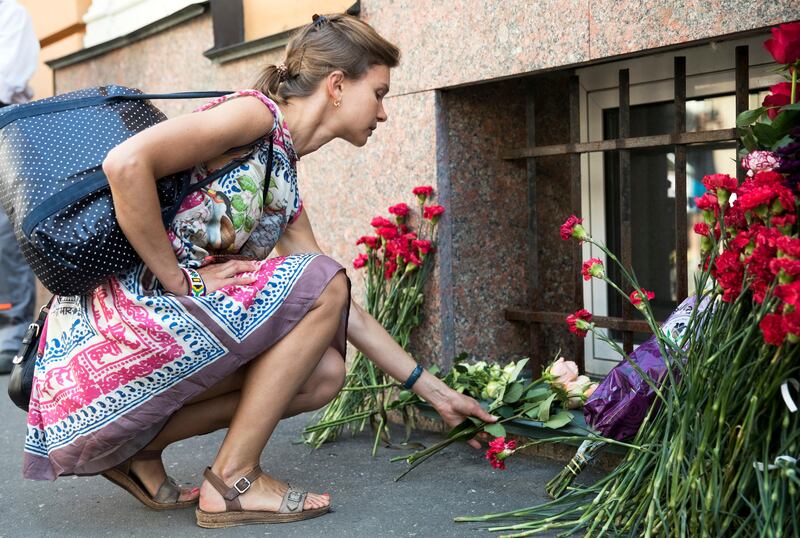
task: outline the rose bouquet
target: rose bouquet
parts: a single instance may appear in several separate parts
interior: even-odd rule
[[[423,288],[428,274],[432,267],[432,253],[435,249],[436,227],[446,208],[431,203],[434,189],[427,185],[412,189],[417,198],[421,217],[419,231],[412,230],[408,221],[412,209],[402,202],[388,208],[394,220],[381,216],[374,217],[371,222],[375,235],[366,235],[356,240],[356,245],[362,245],[367,252],[360,253],[353,263],[354,267],[365,272],[366,288],[366,309],[404,349],[408,346],[411,333],[421,322],[421,310],[424,299]],[[420,400],[412,392],[400,390],[400,385],[392,381],[359,351],[348,369],[344,386],[338,396],[325,407],[319,420],[304,429],[304,441],[316,448],[338,436],[344,426],[350,426],[354,431],[362,431],[368,419],[376,431],[373,456],[381,438],[389,442],[387,412],[393,409],[401,410],[406,424],[407,438],[413,425],[413,416],[407,406]]]
[[[767,47],[791,76],[786,86],[773,87],[762,108],[742,115],[736,120],[748,152],[741,162],[748,173],[742,184],[726,175],[705,176],[706,193],[697,200],[705,221],[694,228],[701,237],[702,270],[697,278],[695,304],[706,306],[693,309],[684,331],[676,339],[655,322],[649,304],[651,298],[627,268],[619,266],[636,291],[627,298],[645,314],[664,365],[660,379],[653,377],[619,349],[621,356],[652,390],[653,402],[642,420],[627,456],[614,471],[589,487],[573,487],[556,500],[543,505],[486,516],[455,518],[459,521],[516,520],[520,523],[489,528],[521,536],[559,529],[566,536],[582,530],[586,535],[667,536],[800,536],[800,481],[797,458],[800,454],[800,416],[791,391],[800,384],[800,232],[797,224],[800,134],[798,127],[797,70],[800,66],[800,22],[775,28]],[[562,226],[562,237],[593,243],[619,265],[616,257],[588,234],[574,215]],[[572,330],[581,335],[595,330],[589,312],[578,312],[569,321]],[[518,449],[497,444],[496,458],[506,457]],[[595,267],[594,278],[605,278]]]
[[[469,365],[457,364],[444,380],[456,389],[463,388],[473,396],[478,397],[489,392],[486,387],[493,381],[497,381],[494,399],[488,405],[488,411],[501,419],[496,422],[488,424],[472,416],[451,430],[443,441],[408,456],[394,457],[391,461],[405,460],[409,467],[396,480],[400,479],[424,461],[453,443],[466,440],[483,431],[498,438],[504,438],[506,434],[504,423],[523,418],[539,421],[547,428],[558,429],[570,423],[573,417],[569,410],[579,408],[597,387],[596,383],[591,382],[588,377],[580,375],[576,364],[561,357],[548,367],[540,379],[530,380],[519,377],[529,358],[508,364],[505,368],[496,367],[500,374],[499,379],[486,381],[479,378],[478,383],[474,383],[475,372],[493,368],[477,362],[471,372]],[[498,466],[503,458],[487,456],[494,465]],[[464,377],[471,378],[467,384],[458,383]],[[506,446],[512,452],[514,447]]]

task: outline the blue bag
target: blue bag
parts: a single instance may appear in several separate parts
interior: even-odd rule
[[[229,92],[192,92],[172,94],[143,94],[138,90],[113,85],[86,89],[20,105],[12,105],[0,109],[0,201],[12,224],[23,255],[47,290],[58,295],[78,295],[91,291],[108,277],[134,266],[140,259],[117,224],[108,182],[101,165],[110,150],[131,136],[166,119],[165,115],[147,100],[152,99],[204,98],[221,96]],[[201,182],[190,185],[189,170],[158,180],[157,189],[165,225],[170,224],[184,197],[222,176],[241,163],[242,159],[236,159]]]

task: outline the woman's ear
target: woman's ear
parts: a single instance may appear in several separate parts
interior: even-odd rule
[[[326,86],[328,97],[333,101],[341,101],[342,96],[343,84],[345,77],[343,72],[339,70],[335,70],[326,77]]]

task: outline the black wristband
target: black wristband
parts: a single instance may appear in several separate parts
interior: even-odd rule
[[[403,389],[410,389],[417,380],[421,375],[423,371],[422,365],[417,364],[415,368],[410,375],[403,385]]]

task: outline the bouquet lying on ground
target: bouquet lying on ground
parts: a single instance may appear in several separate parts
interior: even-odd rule
[[[636,373],[650,385],[654,400],[632,441],[633,446],[617,469],[591,486],[569,488],[562,496],[548,504],[480,517],[460,517],[457,521],[517,520],[489,530],[514,531],[513,537],[559,530],[566,536],[582,530],[589,536],[800,536],[800,482],[797,459],[800,455],[800,417],[791,390],[800,384],[800,241],[797,218],[800,171],[800,131],[798,127],[797,70],[800,66],[800,22],[775,28],[767,49],[784,54],[794,42],[794,56],[778,60],[788,65],[792,82],[774,87],[761,109],[737,118],[748,153],[741,162],[749,177],[740,185],[733,177],[718,174],[704,177],[707,193],[697,200],[705,221],[694,228],[702,239],[703,270],[697,278],[695,304],[705,306],[693,310],[684,332],[675,340],[655,322],[649,305],[650,295],[624,266],[620,268],[635,290],[628,298],[642,311],[650,325],[664,366],[662,379],[654,379],[619,349]],[[562,227],[562,237],[589,242],[604,251],[615,264],[618,258],[588,235],[579,218],[572,216]],[[590,313],[582,310],[571,318],[571,327],[579,334],[595,330]],[[618,290],[594,260],[594,275]]]
[[[488,412],[501,418],[496,422],[490,424],[471,416],[451,430],[443,441],[408,456],[394,457],[391,461],[405,460],[410,466],[396,480],[400,479],[427,459],[455,442],[468,440],[482,431],[504,440],[506,433],[504,423],[521,418],[538,421],[548,428],[559,429],[572,421],[573,416],[567,409],[578,409],[594,391],[598,385],[583,375],[578,375],[577,365],[573,362],[560,358],[547,368],[540,379],[530,380],[519,377],[529,359],[525,358],[502,367],[481,362],[473,364],[458,362],[444,380],[450,386],[479,399],[491,398],[488,408]],[[490,450],[487,457],[495,468],[505,468],[503,461],[508,452],[500,455]],[[503,448],[514,448],[513,440]]]
[[[417,197],[421,216],[419,232],[413,231],[407,222],[412,211],[406,203],[399,203],[388,208],[395,220],[376,215],[371,222],[375,235],[362,236],[355,244],[364,246],[366,252],[358,255],[353,266],[366,272],[366,309],[404,349],[408,346],[411,331],[421,323],[421,310],[424,299],[423,289],[426,278],[432,267],[437,224],[445,209],[440,205],[426,204],[433,198],[433,187],[422,186],[412,189]],[[304,429],[304,441],[316,448],[338,436],[344,426],[350,426],[354,432],[361,431],[369,419],[376,433],[373,456],[382,437],[389,444],[387,412],[393,409],[401,410],[406,424],[406,442],[413,426],[413,417],[408,406],[419,400],[411,391],[401,391],[401,386],[388,377],[359,351],[350,365],[342,391],[324,410],[318,421]]]

